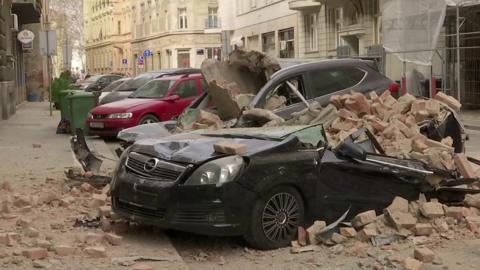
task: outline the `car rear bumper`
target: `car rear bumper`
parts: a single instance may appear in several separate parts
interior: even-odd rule
[[[91,135],[104,136],[116,136],[121,130],[133,127],[137,125],[136,119],[130,118],[132,119],[87,119],[86,122],[89,128]],[[103,125],[103,127],[99,126],[91,126],[94,125]]]
[[[189,232],[206,235],[227,236],[243,235],[250,221],[251,211],[257,197],[256,193],[250,191],[235,183],[228,183],[221,187],[211,186],[186,186],[175,183],[167,184],[156,181],[142,179],[130,174],[121,168],[112,186],[112,208],[115,213],[143,224],[159,226],[163,228]]]

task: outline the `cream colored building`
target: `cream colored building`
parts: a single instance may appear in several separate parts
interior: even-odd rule
[[[131,62],[135,62],[135,73],[168,68],[187,67],[199,67],[205,58],[219,58],[221,54],[221,46],[220,23],[218,19],[218,0],[180,0],[176,1],[166,0],[137,0],[131,6],[132,20],[132,51]]]
[[[85,46],[87,73],[91,74],[110,73],[118,73],[131,74],[133,70],[133,62],[130,61],[131,51],[130,47],[131,41],[131,24],[132,16],[131,11],[132,3],[138,1],[118,0],[84,0],[84,16]]]

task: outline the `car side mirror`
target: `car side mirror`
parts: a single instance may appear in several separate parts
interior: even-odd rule
[[[173,102],[176,101],[180,99],[180,96],[176,95],[173,95],[166,97],[162,100],[169,101]]]
[[[361,147],[350,140],[345,140],[340,144],[336,147],[334,151],[338,154],[342,155],[343,156],[348,157],[359,160],[366,160],[367,156],[366,151]]]

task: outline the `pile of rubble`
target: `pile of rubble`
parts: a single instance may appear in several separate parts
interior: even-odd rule
[[[432,263],[441,264],[441,258],[437,257],[432,250],[443,240],[480,238],[480,194],[475,195],[466,195],[465,206],[450,206],[444,205],[434,199],[427,201],[423,195],[418,201],[410,202],[400,197],[396,197],[390,205],[378,216],[374,210],[364,212],[357,215],[349,222],[340,223],[338,227],[327,226],[324,221],[315,221],[313,225],[306,229],[299,227],[298,232],[298,239],[292,242],[291,253],[298,253],[317,250],[321,245],[330,246],[330,250],[335,253],[361,257],[371,247],[377,247],[382,250],[387,251],[392,250],[395,244],[401,242],[409,244],[413,247],[413,257],[402,258],[392,254],[388,261],[390,267],[396,268],[400,265],[407,269],[422,269],[424,263]]]

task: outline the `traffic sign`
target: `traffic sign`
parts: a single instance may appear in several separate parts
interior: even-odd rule
[[[147,49],[148,50],[144,50],[144,54],[143,55],[144,57],[148,57],[153,55],[151,51]]]
[[[128,63],[128,59],[122,59],[122,64],[127,65]]]

